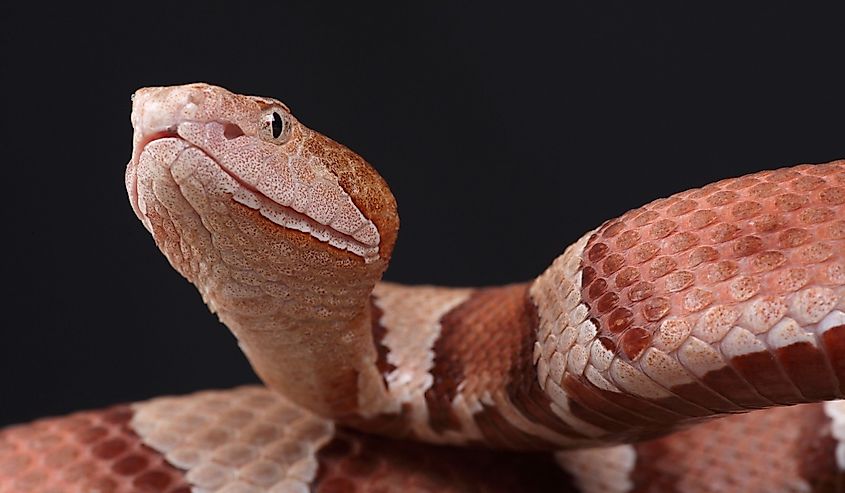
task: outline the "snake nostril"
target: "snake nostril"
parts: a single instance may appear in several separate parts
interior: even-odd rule
[[[231,140],[241,136],[245,135],[242,129],[238,125],[230,123],[227,123],[224,128],[224,136],[226,139]]]

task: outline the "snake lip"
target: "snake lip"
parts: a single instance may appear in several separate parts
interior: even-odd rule
[[[136,215],[142,222],[146,226],[139,204],[137,181],[138,181],[137,172],[137,167],[142,153],[151,142],[158,140],[169,138],[176,138],[183,140],[177,133],[175,127],[147,134],[143,134],[140,138],[135,139],[133,153],[129,164],[129,168],[134,170],[131,177],[127,177],[126,185],[130,196],[130,203]]]
[[[180,138],[177,131],[175,125],[173,128],[169,128],[164,130],[155,132],[145,136],[142,142],[142,147],[146,146],[146,145],[155,140],[171,137]]]
[[[142,134],[135,144],[135,148],[133,156],[133,162],[137,164],[140,156],[148,145],[153,141],[168,138],[177,138],[181,140],[185,140],[178,135],[176,125],[172,126],[174,127],[145,134]]]
[[[148,133],[141,133],[139,137],[136,137],[133,148],[133,153],[131,163],[137,166],[141,155],[146,148],[151,142],[167,138],[175,138],[185,141],[178,135],[176,126],[174,124],[172,127]]]

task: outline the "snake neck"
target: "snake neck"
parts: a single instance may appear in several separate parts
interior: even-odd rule
[[[551,402],[539,387],[533,356],[538,325],[537,310],[529,295],[530,282],[490,288],[448,288],[380,283],[374,290],[371,303],[372,334],[377,356],[376,365],[390,397],[389,405],[376,415],[340,417],[341,422],[367,431],[413,438],[435,443],[474,444],[515,449],[553,448],[572,441],[562,434],[564,427],[550,409]]]
[[[265,257],[256,251],[256,263],[242,270],[226,262],[224,252],[216,261],[214,276],[195,279],[196,285],[204,287],[205,300],[237,338],[240,346],[261,379],[270,387],[302,406],[322,416],[333,417],[355,413],[368,415],[373,408],[380,408],[388,397],[377,373],[376,363],[377,355],[372,339],[371,318],[368,301],[372,290],[387,264],[381,260],[366,264],[350,257],[348,262],[302,248],[298,245],[267,237],[252,244],[287,252],[282,256]],[[244,208],[240,212],[248,216],[255,212]],[[239,214],[230,214],[237,224]],[[311,238],[296,238],[311,244]]]

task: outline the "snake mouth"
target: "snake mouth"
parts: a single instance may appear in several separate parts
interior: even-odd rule
[[[179,134],[178,127],[174,127],[144,135],[137,141],[136,152],[130,165],[137,166],[144,152],[158,141],[174,139],[186,145],[165,167],[169,168],[187,149],[193,149],[213,164],[220,174],[228,179],[232,189],[228,192],[234,202],[256,211],[266,220],[275,226],[287,230],[295,230],[309,235],[320,241],[340,250],[346,250],[361,257],[368,263],[378,258],[379,243],[372,245],[359,240],[353,236],[321,223],[306,214],[299,212],[292,207],[279,203],[260,191],[257,187],[241,177],[218,160],[200,145],[191,142]],[[138,174],[136,170],[129,185],[132,207],[145,224],[144,215],[139,203],[138,188]],[[237,125],[225,123],[226,139],[236,138],[245,134]]]
[[[139,162],[140,156],[151,142],[167,138],[175,138],[185,141],[178,134],[176,127],[175,127],[159,131],[153,132],[149,134],[144,134],[135,142],[133,155],[132,158],[132,162],[136,164]]]
[[[159,140],[170,138],[174,138],[184,140],[179,137],[175,127],[143,135],[133,141],[133,153],[127,168],[126,179],[126,186],[132,208],[139,220],[149,229],[147,222],[139,204],[137,168],[142,154],[150,143]]]

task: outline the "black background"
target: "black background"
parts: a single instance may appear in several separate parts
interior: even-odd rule
[[[170,268],[130,209],[123,186],[123,171],[131,150],[130,95],[139,86],[208,81],[238,92],[274,96],[286,102],[302,122],[348,145],[371,161],[389,182],[399,202],[402,228],[388,279],[400,282],[479,285],[531,279],[584,230],[649,200],[725,177],[801,162],[820,162],[845,157],[845,40],[842,11],[780,2],[718,9],[635,3],[569,2],[555,10],[521,3],[464,5],[421,3],[415,7],[366,7],[273,1],[189,6],[183,2],[121,3],[95,9],[68,2],[60,9],[38,2],[0,6],[2,122],[2,323],[0,331],[0,425],[114,402],[257,381],[226,329],[210,315],[193,288]]]

